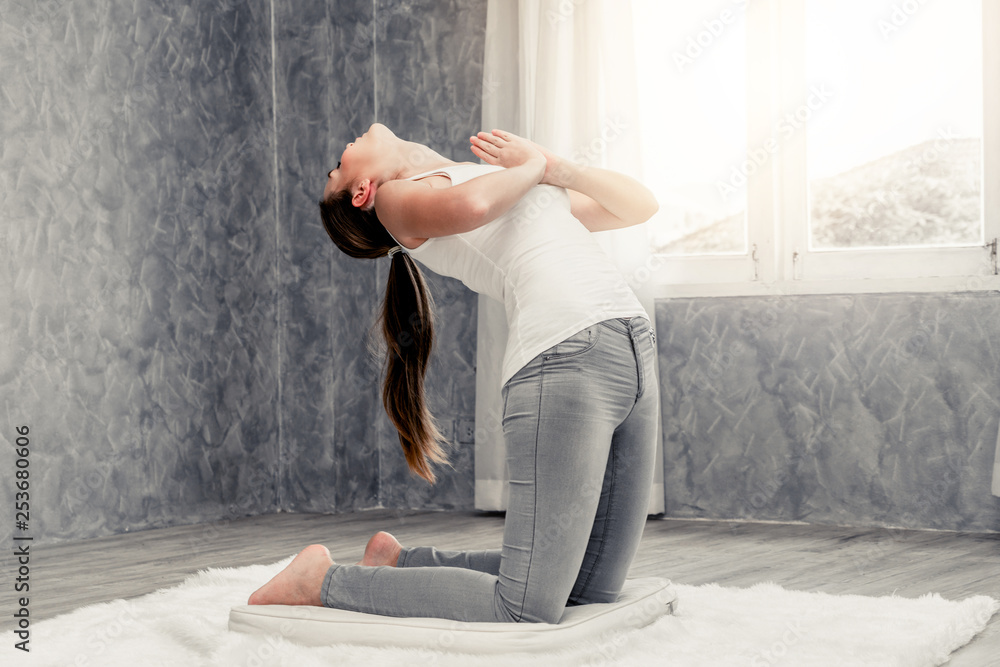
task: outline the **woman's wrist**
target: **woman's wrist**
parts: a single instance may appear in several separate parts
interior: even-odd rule
[[[543,182],[550,185],[571,189],[574,189],[572,185],[576,178],[582,167],[564,158],[558,156],[554,156],[547,161],[546,172]]]
[[[531,158],[515,166],[507,167],[507,170],[513,170],[524,175],[530,182],[529,188],[543,182],[546,172],[546,162],[544,158],[539,157],[537,158]]]
[[[534,180],[536,184],[544,182],[545,177],[547,170],[547,161],[544,156],[539,155],[537,158],[533,158],[525,162],[524,165],[527,165],[529,169],[533,168],[538,177]]]

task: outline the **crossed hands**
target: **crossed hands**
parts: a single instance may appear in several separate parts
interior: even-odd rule
[[[480,131],[476,136],[470,137],[471,149],[474,154],[489,164],[510,168],[533,161],[545,160],[545,171],[540,183],[556,185],[555,177],[559,170],[561,158],[550,151],[531,141],[506,131],[495,129],[490,133]]]

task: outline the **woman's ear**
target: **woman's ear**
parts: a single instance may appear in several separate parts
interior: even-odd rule
[[[357,207],[363,210],[371,210],[374,206],[374,202],[377,185],[368,179],[363,179],[357,184],[352,197],[352,204]]]

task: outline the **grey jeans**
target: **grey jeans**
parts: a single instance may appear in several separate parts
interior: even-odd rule
[[[567,605],[616,601],[639,543],[646,517],[653,471],[660,394],[654,376],[655,342],[649,321],[643,317],[610,319],[588,327],[536,356],[503,386],[503,424],[510,478],[502,548],[482,551],[445,551],[430,547],[404,547],[396,567],[335,564],[328,569],[321,587],[324,606],[390,616],[425,616],[476,622],[558,622]]]

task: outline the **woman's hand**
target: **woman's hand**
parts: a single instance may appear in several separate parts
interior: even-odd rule
[[[525,140],[540,152],[546,158],[546,165],[545,172],[540,183],[562,187],[566,187],[565,177],[567,176],[567,169],[562,158],[546,148],[536,143],[529,140]]]
[[[470,137],[471,149],[474,154],[490,164],[509,168],[532,162],[545,163],[545,170],[541,182],[544,183],[549,171],[548,159],[539,146],[530,141],[506,131],[495,129],[491,133],[479,132],[476,136]]]

